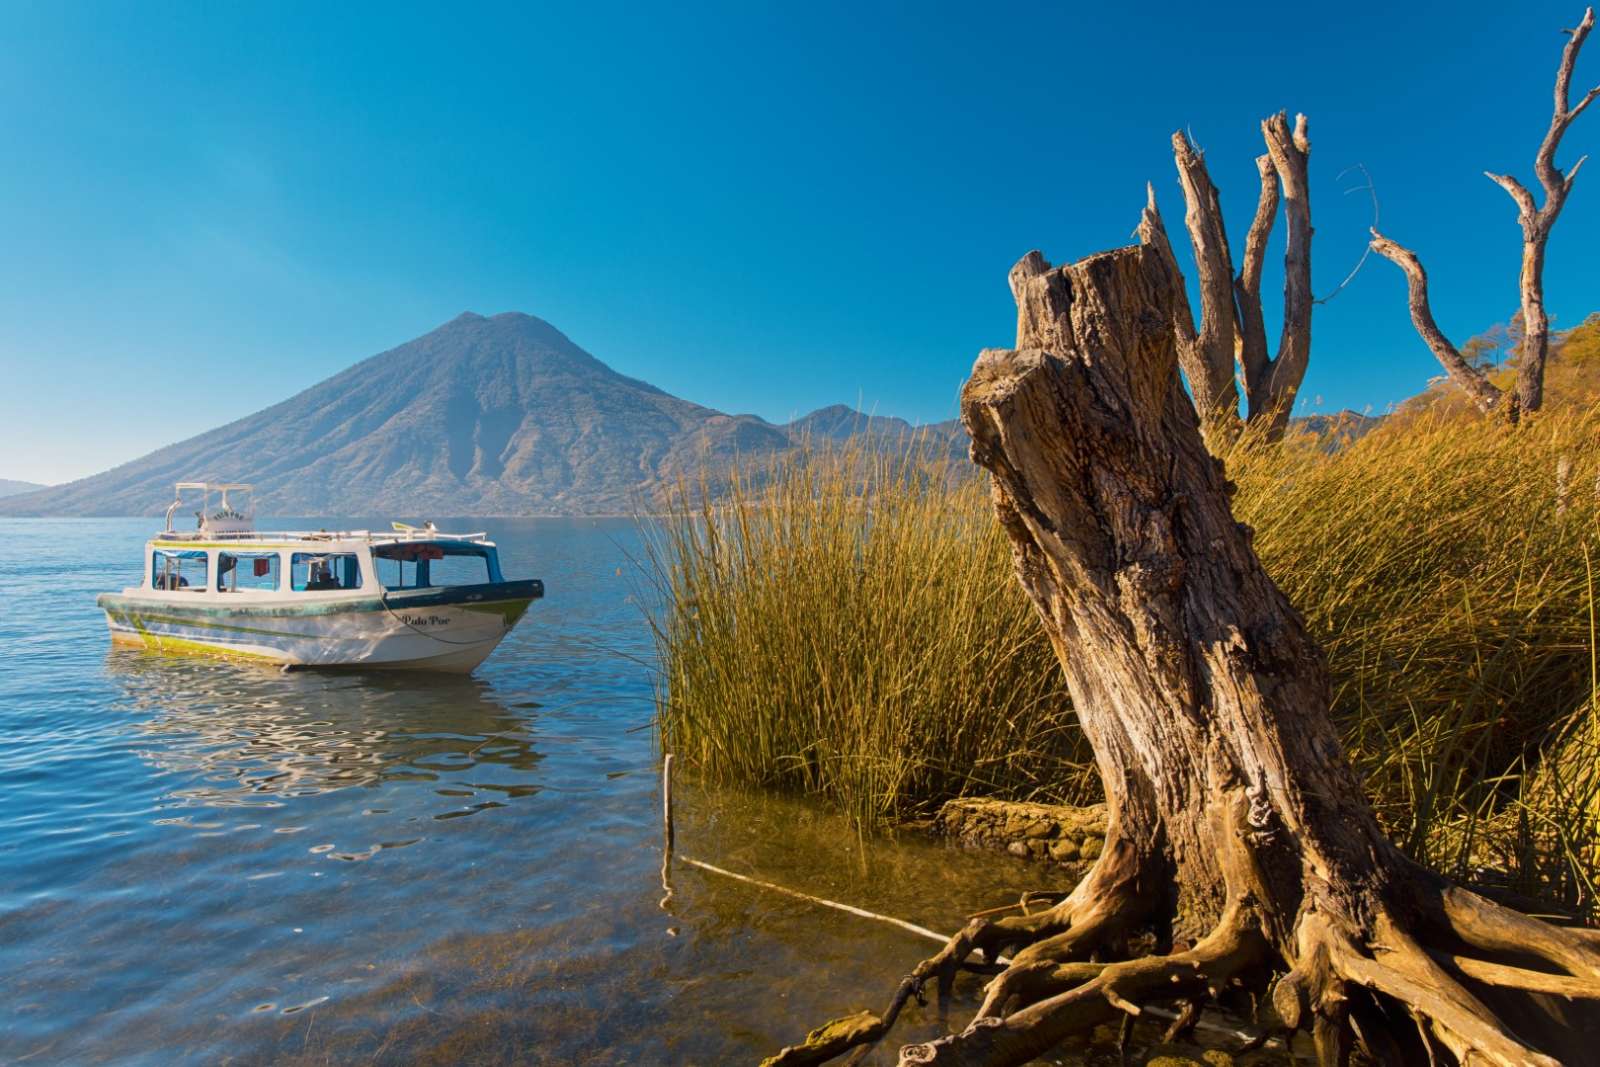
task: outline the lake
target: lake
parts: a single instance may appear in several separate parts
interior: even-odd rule
[[[637,599],[640,537],[629,520],[450,520],[442,528],[490,529],[509,577],[543,577],[548,593],[473,677],[318,673],[111,648],[94,595],[138,581],[142,541],[159,525],[155,519],[1,520],[0,742],[0,1063],[752,1063],[833,1016],[884,1005],[900,977],[935,946],[906,933],[677,864],[672,902],[662,909],[660,804],[649,634]],[[686,779],[676,787],[678,854],[948,932],[969,913],[1050,883],[1045,869],[914,839],[860,841],[839,818],[793,799],[699,790]],[[939,1033],[935,1009],[912,1006],[875,1062],[893,1062],[892,1046]],[[970,1016],[978,982],[964,980],[954,1012]]]

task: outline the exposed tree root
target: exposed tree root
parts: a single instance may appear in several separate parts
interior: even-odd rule
[[[1031,973],[1037,964],[1049,965],[1082,958],[1112,937],[1123,934],[1143,921],[1150,907],[1149,890],[1138,885],[1139,866],[1129,845],[1111,843],[1094,869],[1074,891],[1045,910],[995,919],[975,918],[938,953],[918,965],[903,984],[885,1017],[890,1020],[911,995],[920,995],[928,980],[935,980],[940,997],[947,996],[955,976],[974,952],[992,963],[1009,951],[1015,954],[1001,974]]]
[[[1467,945],[1482,952],[1515,957],[1534,957],[1581,978],[1600,980],[1600,943],[1594,939],[1598,931],[1563,928],[1530,917],[1440,880],[1437,886],[1438,912],[1451,931]]]
[[[964,1031],[927,1044],[908,1046],[901,1051],[901,1064],[1017,1064],[1036,1057],[1074,1033],[1082,1033],[1123,1013],[1138,1017],[1144,1001],[1187,999],[1221,990],[1238,972],[1265,958],[1267,946],[1247,905],[1239,901],[1227,912],[1214,932],[1188,951],[1104,964],[1062,964],[1054,976],[1066,988],[1004,1016],[981,1015]]]
[[[1554,1067],[1581,1060],[1550,1055],[1503,1020],[1485,994],[1553,998],[1578,1009],[1582,1022],[1600,1024],[1600,946],[1592,932],[1555,927],[1510,911],[1394,857],[1396,868],[1414,875],[1392,891],[1395,903],[1362,924],[1308,906],[1284,941],[1273,938],[1263,914],[1257,873],[1241,847],[1226,859],[1230,900],[1211,932],[1191,948],[1112,961],[1098,957],[1156,921],[1152,897],[1129,872],[1135,868],[1111,855],[1071,894],[1044,912],[972,922],[903,980],[884,1016],[857,1015],[814,1032],[825,1039],[784,1063],[813,1063],[883,1040],[909,998],[921,1000],[926,983],[934,981],[943,996],[977,953],[992,961],[1014,953],[987,985],[981,1007],[967,1028],[929,1043],[904,1046],[899,1063],[994,1067],[1028,1062],[1071,1036],[1115,1020],[1144,1016],[1146,1006],[1173,1005],[1180,1008],[1164,1039],[1180,1041],[1192,1033],[1204,1007],[1232,989],[1270,995],[1281,1033],[1310,1032],[1323,1067],[1343,1067],[1356,1045],[1379,1065],[1421,1063],[1493,1064],[1497,1067]]]

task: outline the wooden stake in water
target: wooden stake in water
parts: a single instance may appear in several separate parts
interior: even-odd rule
[[[669,858],[674,848],[674,832],[672,794],[672,768],[674,756],[668,752],[663,759],[662,784],[664,840],[664,851]]]
[[[673,897],[673,890],[670,881],[670,872],[674,841],[673,807],[672,802],[672,773],[673,755],[669,753],[664,756],[662,774],[663,832],[663,844],[661,878],[664,895],[658,905],[664,910],[668,910]]]

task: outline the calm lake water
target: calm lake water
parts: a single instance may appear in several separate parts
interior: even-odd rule
[[[900,977],[933,946],[910,935],[678,865],[670,911],[660,908],[660,822],[648,633],[635,597],[638,537],[630,521],[469,520],[498,539],[507,576],[544,578],[548,593],[475,676],[309,674],[110,648],[94,595],[137,581],[141,544],[157,522],[138,520],[0,520],[0,538],[14,549],[0,559],[0,927],[0,1063],[753,1063],[827,1018],[884,1003]],[[839,820],[794,800],[698,791],[685,781],[677,787],[679,854],[944,930],[1049,878],[1040,868],[914,840],[861,844]],[[892,1043],[937,1033],[936,1009],[911,1006]],[[966,982],[958,1010],[970,1015],[977,982]]]

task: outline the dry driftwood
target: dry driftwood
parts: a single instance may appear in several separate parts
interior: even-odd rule
[[[1233,990],[1268,991],[1285,1028],[1310,1030],[1324,1065],[1342,1064],[1358,1041],[1380,1063],[1427,1062],[1433,1057],[1513,1067],[1581,1061],[1586,1040],[1572,1023],[1596,1024],[1593,998],[1600,997],[1600,948],[1589,938],[1523,916],[1462,890],[1410,862],[1384,837],[1344,756],[1329,715],[1329,686],[1322,653],[1252,552],[1250,531],[1233,520],[1222,465],[1208,454],[1178,375],[1172,304],[1182,297],[1167,256],[1147,245],[1101,254],[1058,269],[1031,252],[1011,272],[1020,317],[1016,348],[983,352],[961,394],[974,460],[992,474],[995,511],[1012,544],[1016,572],[1054,644],[1104,783],[1108,811],[1105,848],[1086,878],[1060,902],[1037,913],[975,920],[904,980],[884,1017],[885,1025],[931,980],[944,991],[973,954],[1010,960],[988,984],[978,1017],[960,1033],[901,1049],[901,1064],[1020,1065],[1072,1034],[1162,1004],[1180,1006],[1184,1017]]]
[[[1426,273],[1415,253],[1373,230],[1372,249],[1400,266],[1407,276],[1409,310],[1416,329],[1449,374],[1484,412],[1502,411],[1511,421],[1542,406],[1545,369],[1549,348],[1549,319],[1544,306],[1543,273],[1549,236],[1587,156],[1581,157],[1564,173],[1554,161],[1563,136],[1574,121],[1600,94],[1600,85],[1588,91],[1574,106],[1571,102],[1571,82],[1578,55],[1595,22],[1593,9],[1588,7],[1578,27],[1569,31],[1556,76],[1552,120],[1535,158],[1534,170],[1544,194],[1544,204],[1536,204],[1533,194],[1514,176],[1484,172],[1510,195],[1516,205],[1523,238],[1519,289],[1524,331],[1518,357],[1518,372],[1514,394],[1508,398],[1479,368],[1469,365],[1436,325],[1429,305]]]

